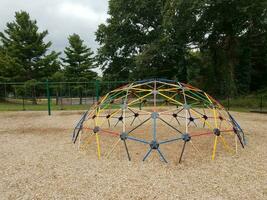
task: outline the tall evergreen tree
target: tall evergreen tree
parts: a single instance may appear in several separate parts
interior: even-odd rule
[[[82,40],[78,34],[71,34],[68,39],[69,43],[69,46],[65,48],[64,52],[66,57],[62,58],[61,58],[64,64],[64,72],[65,76],[69,81],[86,80],[91,80],[97,77],[97,73],[92,71],[91,69],[94,68],[93,63],[93,51],[85,45],[83,40]]]
[[[36,20],[31,20],[29,15],[26,11],[15,12],[15,21],[7,23],[7,28],[4,32],[0,32],[0,68],[1,76],[6,78],[7,80],[18,81],[25,81],[33,79],[40,80],[49,77],[53,74],[59,69],[60,65],[58,58],[59,53],[53,51],[48,54],[48,50],[52,43],[50,42],[45,42],[44,39],[47,35],[48,31],[39,32]]]

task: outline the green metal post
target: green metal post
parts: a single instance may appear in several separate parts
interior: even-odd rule
[[[5,94],[4,99],[8,98],[7,97],[7,94],[6,83],[4,85]]]
[[[260,101],[260,112],[262,112],[263,104],[263,96],[261,96]]]
[[[46,83],[47,95],[48,109],[48,115],[51,115],[51,100],[50,96],[49,83],[48,79],[47,78]]]
[[[96,100],[99,101],[99,80],[96,80],[95,83],[95,88],[96,96]]]

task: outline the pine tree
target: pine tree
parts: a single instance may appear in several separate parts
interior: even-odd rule
[[[93,67],[93,54],[92,50],[85,45],[83,40],[82,40],[78,34],[73,34],[68,37],[69,45],[69,46],[65,48],[64,52],[66,56],[65,58],[61,58],[64,64],[65,76],[69,81],[76,81],[80,79],[87,80],[91,80],[93,79],[98,75],[90,69],[94,68]]]
[[[48,54],[47,52],[52,43],[50,42],[45,42],[44,39],[47,35],[48,31],[39,32],[36,20],[31,20],[29,15],[26,11],[15,12],[15,21],[7,23],[7,28],[4,32],[0,32],[0,46],[1,44],[0,53],[0,71],[4,72],[0,74],[9,80],[16,81],[25,81],[33,79],[40,80],[49,77],[53,74],[60,68],[60,64],[58,58],[59,53],[53,51]]]

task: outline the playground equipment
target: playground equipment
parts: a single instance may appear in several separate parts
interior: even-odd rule
[[[141,157],[144,162],[154,152],[159,155],[160,159],[167,163],[168,154],[166,152],[174,152],[180,164],[186,148],[189,144],[196,154],[201,154],[202,149],[209,152],[213,161],[220,143],[221,149],[232,154],[236,154],[239,142],[243,149],[246,142],[243,130],[231,115],[219,102],[203,91],[190,85],[171,80],[161,79],[153,79],[133,82],[113,90],[106,94],[83,115],[74,129],[72,136],[73,143],[78,144],[78,148],[88,149],[89,152],[95,150],[99,160],[102,156],[109,157],[119,152],[115,150],[119,147],[125,149],[120,155],[124,155],[130,161],[133,156]]]

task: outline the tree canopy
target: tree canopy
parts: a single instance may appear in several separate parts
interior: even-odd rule
[[[252,91],[267,86],[267,80],[267,50],[267,2],[263,0],[223,0],[219,1],[207,0],[138,0],[109,0],[109,17],[106,24],[100,24],[96,34],[96,39],[100,45],[97,55],[97,60],[103,71],[103,78],[108,80],[125,79],[137,79],[153,77],[175,78],[187,82],[192,82],[198,86],[219,95],[231,94],[233,95]]]
[[[47,35],[49,31],[44,31],[40,32],[38,28],[36,20],[31,20],[29,14],[26,12],[22,11],[15,13],[15,21],[7,23],[7,27],[5,31],[0,33],[0,70],[2,79],[5,79],[11,81],[25,81],[33,79],[40,79],[46,78],[50,76],[59,70],[60,64],[58,58],[59,53],[57,53],[54,51],[49,52],[49,48],[51,47],[52,42],[45,42],[44,39]]]
[[[73,34],[68,37],[69,45],[69,46],[65,48],[64,52],[66,56],[62,58],[65,74],[66,79],[70,81],[77,81],[77,77],[79,79],[83,78],[85,80],[90,80],[96,77],[97,75],[95,71],[94,73],[91,69],[95,66],[93,66],[93,51],[85,45],[83,40],[82,40],[78,34]]]

